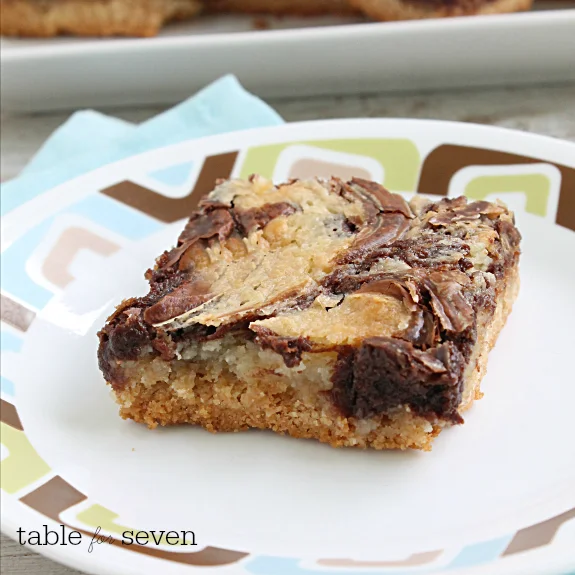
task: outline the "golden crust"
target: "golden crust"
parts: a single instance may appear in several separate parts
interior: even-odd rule
[[[450,17],[507,13],[529,10],[534,0],[490,0],[482,3],[466,2],[465,1],[450,3],[419,2],[411,0],[349,0],[351,4],[375,20],[386,21],[408,20]]]
[[[210,432],[239,432],[253,428],[270,430],[297,438],[315,439],[335,447],[352,447],[383,449],[404,449],[411,448],[430,450],[432,440],[440,431],[440,425],[433,426],[424,418],[402,410],[393,415],[374,418],[370,422],[371,431],[363,433],[354,420],[334,413],[326,414],[320,405],[303,404],[291,390],[280,391],[272,384],[262,381],[257,389],[250,389],[250,393],[261,394],[261,400],[246,406],[239,400],[246,392],[246,385],[239,380],[196,386],[194,397],[182,398],[169,384],[162,382],[149,387],[139,383],[117,393],[117,400],[122,403],[120,414],[123,418],[146,424],[151,428],[161,425],[169,425],[185,423],[200,425]]]
[[[188,18],[196,15],[201,10],[202,6],[199,0],[95,0],[91,1],[81,0],[0,0],[1,19],[0,32],[3,36],[49,37],[65,34],[83,36],[137,36],[146,37],[156,35],[163,24],[169,21]]]

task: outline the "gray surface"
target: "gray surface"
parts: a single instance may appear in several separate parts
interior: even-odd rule
[[[575,84],[505,89],[439,92],[427,94],[378,95],[345,97],[278,100],[270,102],[287,121],[300,121],[327,118],[360,117],[405,117],[453,120],[494,125],[523,130],[575,141]],[[21,116],[2,116],[1,134],[0,177],[4,180],[14,177],[21,169],[52,131],[68,117],[69,112],[43,115]],[[1,575],[72,575],[80,572],[57,564],[14,542],[2,535]],[[163,108],[149,107],[129,110],[107,110],[107,113],[135,122],[144,120],[160,112]]]

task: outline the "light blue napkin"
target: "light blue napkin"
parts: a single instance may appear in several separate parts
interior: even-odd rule
[[[61,183],[112,162],[156,148],[190,139],[245,129],[277,125],[283,123],[282,118],[264,102],[245,90],[234,76],[228,75],[216,81],[182,103],[137,126],[93,111],[77,112],[52,134],[18,177],[1,185],[1,215],[4,215],[23,203]]]

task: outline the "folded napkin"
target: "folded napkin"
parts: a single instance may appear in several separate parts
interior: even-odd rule
[[[139,125],[133,124],[92,111],[82,111],[74,114],[52,134],[18,177],[1,185],[1,215],[6,214],[19,205],[55,186],[89,171],[130,156],[157,148],[191,139],[245,129],[277,125],[283,123],[282,118],[264,102],[245,90],[234,76],[229,75],[221,78],[180,104]]]

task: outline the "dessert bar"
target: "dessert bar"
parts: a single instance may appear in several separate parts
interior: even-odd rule
[[[99,334],[99,365],[119,404],[121,416],[151,426],[187,423],[200,425],[211,431],[242,431],[253,427],[322,441],[335,446],[430,449],[433,438],[445,427],[463,423],[462,413],[478,398],[489,352],[509,314],[519,286],[518,267],[520,236],[511,213],[502,203],[437,197],[434,201],[417,195],[409,202],[374,182],[360,179],[294,180],[278,186],[260,176],[245,180],[220,181],[191,216],[174,247],[158,257],[154,267],[145,273],[151,287],[145,296],[131,298],[120,304]]]

